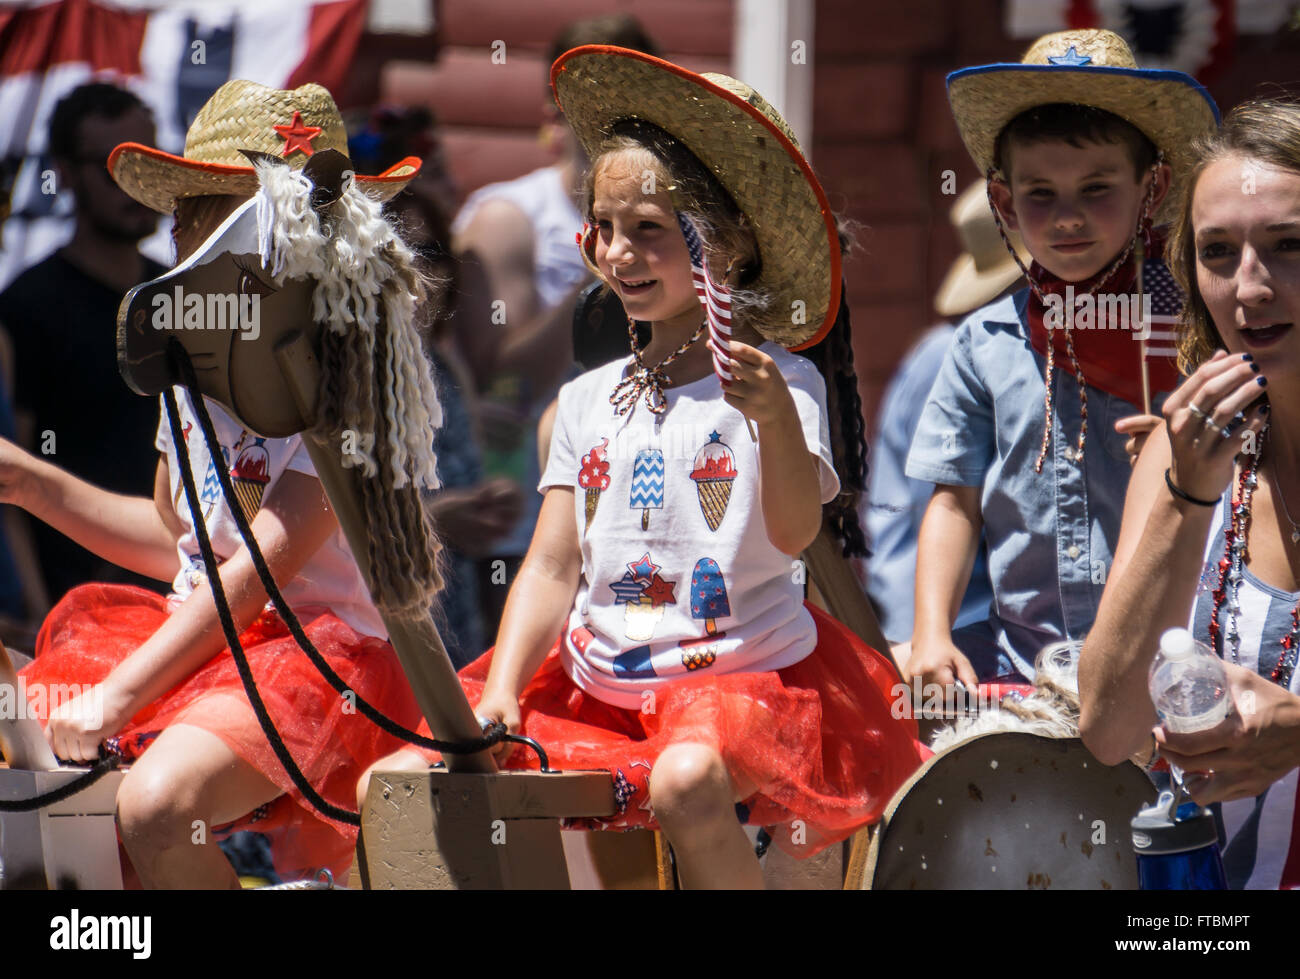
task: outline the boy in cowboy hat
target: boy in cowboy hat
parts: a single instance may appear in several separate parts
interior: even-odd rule
[[[1139,271],[1147,290],[1166,288],[1164,264],[1138,258],[1160,248],[1150,226],[1187,166],[1187,144],[1216,125],[1218,109],[1195,80],[1180,72],[1138,69],[1124,40],[1107,30],[1078,30],[1046,35],[1033,44],[1021,63],[979,66],[954,72],[948,79],[950,103],[965,145],[988,182],[989,198],[1001,223],[1019,232],[1034,262],[1026,272],[1031,287],[975,312],[959,328],[929,399],[910,452],[906,474],[937,484],[922,525],[918,550],[915,625],[906,673],[930,682],[973,684],[998,677],[1030,677],[1035,653],[1052,640],[1081,638],[1092,625],[1117,537],[1130,464],[1125,439],[1149,430],[1152,419],[1141,410],[1150,395],[1170,391],[1178,380],[1172,357],[1155,357],[1147,371],[1140,317],[1123,318],[1140,308]],[[988,620],[954,632],[952,614],[966,585],[981,529],[985,532],[994,597]]]

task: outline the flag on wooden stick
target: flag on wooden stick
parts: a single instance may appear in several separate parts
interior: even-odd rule
[[[714,371],[724,385],[732,380],[729,355],[731,335],[731,301],[727,286],[715,283],[710,275],[702,239],[690,218],[681,212],[677,212],[677,217],[689,251],[695,290],[705,308],[709,339],[713,345],[713,361]]]

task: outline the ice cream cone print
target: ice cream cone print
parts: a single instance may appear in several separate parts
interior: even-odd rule
[[[585,489],[585,520],[584,533],[589,530],[597,509],[601,493],[610,485],[609,464],[606,460],[606,452],[609,440],[605,437],[599,445],[594,447],[582,457],[581,466],[578,479],[579,485]]]
[[[255,438],[254,444],[247,447],[240,453],[231,472],[232,482],[236,497],[244,516],[251,522],[259,510],[265,489],[269,481],[269,455],[264,447],[265,438]]]
[[[655,606],[650,597],[644,595],[635,602],[630,602],[625,605],[625,635],[629,640],[644,642],[652,639],[658,622],[663,618],[666,610],[662,605]]]
[[[665,470],[663,453],[658,449],[643,449],[638,452],[635,458],[629,506],[633,509],[642,509],[641,525],[643,530],[648,530],[650,509],[661,509],[664,505],[664,486]]]
[[[734,454],[729,446],[722,442],[719,432],[714,431],[710,436],[710,440],[697,452],[690,478],[696,482],[699,503],[709,529],[716,532],[725,514],[734,481],[738,474],[734,464]]]
[[[716,561],[710,558],[702,558],[696,563],[691,580],[691,614],[693,618],[704,620],[707,635],[712,636],[717,634],[716,620],[731,615],[726,588],[722,573]]]

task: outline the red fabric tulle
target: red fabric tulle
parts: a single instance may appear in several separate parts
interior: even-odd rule
[[[657,688],[646,712],[619,709],[581,691],[561,668],[558,641],[521,696],[522,733],[541,742],[553,767],[564,770],[607,769],[613,774],[618,811],[608,819],[569,820],[570,829],[658,829],[649,805],[648,775],[659,754],[670,744],[688,742],[710,745],[722,755],[729,771],[760,787],[737,811],[745,822],[770,828],[774,843],[795,856],[807,857],[878,818],[894,792],[921,763],[915,720],[893,717],[890,691],[898,679],[892,667],[842,625],[813,606],[808,606],[817,626],[818,646],[806,659],[781,671],[688,677]],[[491,649],[459,673],[470,703],[478,704],[491,662]],[[506,768],[538,768],[536,754],[519,746],[508,757]]]
[[[296,790],[267,741],[248,702],[229,650],[225,650],[137,715],[119,733],[127,757],[141,753],[156,734],[171,724],[190,724],[212,732],[287,794],[216,832],[252,830],[268,835],[277,872],[292,880],[324,866],[343,879],[352,861],[357,829],[322,817]],[[260,693],[283,740],[307,778],[326,800],[348,810],[356,810],[355,785],[367,767],[402,744],[355,711],[344,711],[345,700],[323,679],[274,612],[264,612],[240,637]],[[97,683],[155,632],[169,616],[165,599],[141,588],[116,585],[84,585],[70,591],[49,614],[38,637],[35,660],[21,672],[28,684]],[[324,608],[295,609],[311,642],[357,695],[409,729],[419,720],[419,712],[394,652],[386,642],[359,634]]]

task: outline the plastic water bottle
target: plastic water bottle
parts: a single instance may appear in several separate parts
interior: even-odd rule
[[[1159,717],[1170,733],[1190,733],[1211,728],[1224,721],[1231,703],[1221,659],[1207,646],[1195,640],[1189,630],[1176,628],[1165,631],[1160,638],[1160,649],[1150,668],[1148,683],[1151,700]]]

